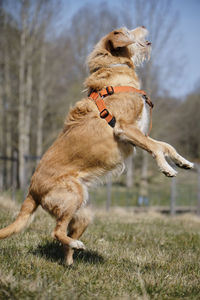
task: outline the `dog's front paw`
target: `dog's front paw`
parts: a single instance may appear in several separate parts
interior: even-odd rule
[[[175,170],[165,161],[162,165],[161,167],[161,165],[159,166],[164,175],[166,175],[168,177],[174,177],[179,173]]]
[[[173,169],[170,165],[166,160],[164,155],[163,152],[159,151],[160,152],[154,153],[154,156],[157,162],[159,168],[161,172],[167,176],[168,177],[175,177],[177,175],[177,171]]]
[[[178,172],[173,169],[174,168],[171,168],[167,170],[162,170],[163,174],[164,174],[168,177],[175,177],[176,176]]]
[[[175,161],[176,165],[182,168],[186,169],[190,169],[194,168],[194,163],[192,163],[181,156],[179,154],[179,159],[178,159]]]
[[[83,250],[85,249],[85,245],[79,240],[73,240],[69,245],[72,249],[76,249]]]

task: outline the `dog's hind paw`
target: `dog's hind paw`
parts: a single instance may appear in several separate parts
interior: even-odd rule
[[[69,245],[72,249],[76,249],[83,250],[85,249],[85,245],[79,240],[73,240]]]

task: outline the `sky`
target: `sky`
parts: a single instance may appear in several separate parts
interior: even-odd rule
[[[177,22],[177,30],[180,35],[182,44],[182,51],[186,61],[184,69],[184,74],[179,81],[179,88],[175,87],[170,87],[171,95],[178,98],[181,97],[185,97],[189,93],[193,91],[197,85],[200,86],[200,33],[200,0],[172,0],[172,6],[173,10],[177,12],[179,16],[179,20]],[[64,3],[63,17],[63,22],[65,17],[64,16],[69,15],[67,12],[70,8],[70,13],[73,14],[82,6],[88,5],[89,9],[91,4],[97,5],[101,2],[106,2],[110,5],[116,6],[118,4],[123,4],[123,0],[94,0],[96,1],[88,0],[60,0]],[[150,1],[152,0],[145,0]]]
[[[182,37],[184,50],[187,60],[186,68],[187,72],[186,73],[186,77],[183,81],[183,92],[186,93],[192,91],[197,83],[197,80],[200,85],[200,0],[173,0],[173,5],[175,9],[179,12],[180,16],[179,25],[181,37]]]

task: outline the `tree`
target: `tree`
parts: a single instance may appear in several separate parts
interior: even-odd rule
[[[152,42],[153,52],[150,61],[145,64],[144,68],[138,69],[139,76],[142,80],[142,89],[144,89],[153,101],[166,91],[167,82],[169,85],[172,80],[174,85],[174,79],[177,75],[177,71],[183,66],[183,60],[181,59],[177,60],[178,52],[178,48],[176,54],[175,52],[173,40],[177,40],[176,35],[177,14],[172,11],[171,6],[171,1],[165,0],[167,1],[154,0],[150,1],[140,0],[131,1],[127,0],[121,9],[123,13],[121,17],[127,27],[132,28],[143,25],[146,26],[150,34],[150,39]],[[142,160],[143,164],[142,169],[142,178],[141,183],[143,186],[147,186],[148,180],[147,176],[148,164],[148,158],[144,152]],[[160,126],[154,126],[151,134],[156,136],[156,130],[160,128]],[[132,168],[129,163],[128,168]],[[167,58],[168,64],[165,63]],[[132,174],[129,170],[127,173]]]
[[[173,61],[174,70],[169,77],[167,71],[171,68],[174,55],[171,55],[171,41],[175,38],[174,19],[175,15],[170,13],[170,1],[146,1],[142,0],[126,1],[116,10],[111,9],[108,4],[95,5],[91,7],[83,6],[74,14],[69,16],[67,26],[58,31],[57,20],[63,5],[58,6],[58,1],[52,0],[30,0],[6,1],[0,0],[0,45],[0,139],[1,155],[8,157],[13,155],[14,150],[18,152],[19,168],[18,167],[19,186],[24,187],[28,177],[35,165],[35,160],[27,173],[26,167],[27,165],[26,158],[40,157],[53,141],[62,127],[65,116],[71,105],[86,94],[81,94],[84,79],[88,72],[85,61],[94,44],[104,35],[115,28],[124,25],[131,28],[141,25],[146,25],[150,32],[150,38],[153,43],[153,57],[146,66],[139,71],[142,78],[144,88],[156,103],[154,111],[154,119],[153,136],[171,139],[180,144],[181,148],[186,148],[185,142],[176,138],[180,134],[179,130],[173,131],[173,125],[177,119],[172,109],[172,104],[182,114],[186,113],[181,108],[181,104],[168,96],[166,101],[163,97],[167,84],[163,86],[161,82],[166,82],[169,78],[174,81],[176,73],[174,69],[179,69]],[[4,187],[9,186],[11,181],[12,163],[7,160],[3,162],[4,177]],[[132,167],[127,171],[127,183],[129,187],[133,181]],[[183,151],[195,151],[197,143],[193,146],[193,139],[191,142],[192,148]],[[193,122],[186,116],[190,125],[194,126]],[[164,62],[168,58],[169,68]],[[187,128],[183,127],[184,132],[187,132]],[[165,121],[170,117],[170,122]]]
[[[3,178],[2,182],[3,188],[10,186],[11,182],[11,173],[12,163],[9,159],[12,155],[15,139],[13,139],[13,131],[14,123],[16,119],[14,114],[13,105],[16,99],[15,96],[13,83],[11,80],[11,73],[14,78],[15,76],[15,66],[12,59],[15,52],[11,46],[11,43],[15,43],[18,33],[16,29],[16,25],[12,16],[5,11],[4,7],[5,1],[0,1],[0,39],[1,44],[0,55],[0,118],[1,125],[0,130],[1,134],[0,145],[1,149],[0,152],[4,159],[3,162]],[[8,36],[10,37],[8,40]]]
[[[181,104],[178,108],[176,118],[174,116],[172,126],[177,129],[173,132],[177,132],[176,137],[176,144],[179,149],[186,155],[192,159],[199,160],[200,158],[200,138],[199,134],[200,130],[200,121],[199,123],[200,115],[200,94],[197,88],[197,90],[188,95],[185,101],[181,103]]]
[[[18,151],[19,149],[19,173],[20,185],[23,189],[26,184],[27,169],[26,171],[25,161],[30,155],[31,116],[34,103],[37,107],[37,117],[36,152],[36,156],[41,156],[42,152],[43,132],[43,114],[45,98],[44,90],[46,80],[44,71],[46,56],[46,35],[54,10],[53,2],[47,2],[44,0],[38,0],[34,2],[30,0],[22,0],[20,4],[21,17],[20,50],[19,79],[19,120],[18,124],[19,144]],[[33,72],[37,72],[37,65],[39,65],[39,80],[35,86],[38,96],[38,101],[33,98]]]

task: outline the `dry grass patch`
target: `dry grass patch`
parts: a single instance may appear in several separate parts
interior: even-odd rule
[[[83,236],[83,241],[87,247],[86,251],[76,253],[74,266],[70,267],[64,266],[61,245],[51,239],[51,232],[54,226],[54,220],[41,210],[37,212],[34,221],[25,232],[9,239],[0,241],[0,299],[128,299],[199,299],[200,289],[200,223],[199,218],[189,215],[171,218],[157,214],[153,212],[145,214],[136,214],[117,208],[108,213],[98,210],[93,223]],[[8,199],[0,199],[0,227],[7,225],[13,218],[19,206],[11,204]]]

